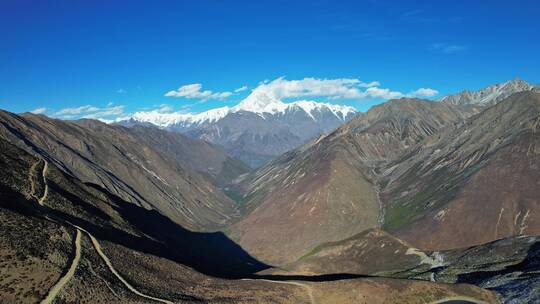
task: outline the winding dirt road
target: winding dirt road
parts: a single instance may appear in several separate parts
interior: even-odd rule
[[[108,258],[103,252],[99,243],[95,237],[83,228],[68,222],[66,223],[76,229],[77,232],[75,240],[75,256],[70,267],[66,273],[50,290],[45,299],[40,302],[43,304],[50,304],[67,283],[74,275],[81,257],[81,230],[87,234],[91,241],[95,250],[108,267],[111,273],[115,275],[123,284],[127,288],[132,292],[141,297],[158,302],[169,304],[173,304],[173,302],[163,299],[150,296],[139,291],[126,281],[116,270]],[[44,203],[47,198],[49,190],[46,176],[48,168],[48,162],[43,159],[44,165],[41,176],[43,181],[44,189],[43,195],[38,200],[39,205],[44,206]],[[34,193],[36,189],[33,178],[30,177],[32,196],[36,197]],[[31,167],[30,173],[31,177],[37,165],[37,163]]]
[[[80,260],[81,256],[81,232],[78,228],[77,231],[74,243],[75,255],[70,267],[64,276],[60,278],[58,282],[50,289],[48,294],[45,299],[41,300],[41,304],[47,304],[51,303],[62,289],[73,276],[74,275]]]
[[[46,199],[48,195],[48,185],[46,175],[46,173],[48,169],[48,163],[47,161],[43,159],[44,163],[44,166],[42,172],[42,176],[44,187],[44,192],[41,198],[38,199],[38,203],[43,206]]]
[[[150,296],[145,294],[141,292],[136,289],[123,278],[116,270],[113,266],[111,262],[108,258],[103,252],[99,243],[95,237],[85,230],[79,227],[76,228],[83,230],[87,234],[91,241],[96,251],[101,258],[105,263],[111,272],[113,274],[123,283],[125,287],[129,289],[132,292],[141,297],[163,303],[173,304],[173,302],[163,299]]]

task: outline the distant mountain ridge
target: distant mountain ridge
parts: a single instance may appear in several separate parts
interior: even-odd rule
[[[319,113],[326,110],[341,120],[345,120],[351,114],[357,113],[354,107],[304,100],[288,103],[286,103],[261,93],[250,97],[233,107],[222,107],[213,109],[199,113],[161,113],[157,111],[141,112],[136,112],[127,122],[149,123],[159,127],[183,132],[208,124],[217,122],[232,113],[243,112],[249,112],[254,113],[264,118],[268,118],[271,116],[282,116],[295,111],[302,111],[314,120],[320,120]]]
[[[472,91],[466,90],[456,94],[448,95],[440,99],[441,102],[457,106],[473,105],[476,106],[486,106],[493,105],[502,100],[515,93],[524,91],[539,90],[540,86],[536,85],[536,86],[518,78],[512,80],[488,86],[477,91]]]
[[[137,112],[128,120],[120,121],[119,124],[127,126],[150,124],[166,130],[184,133],[192,137],[199,138],[222,146],[233,156],[243,161],[252,167],[258,167],[267,161],[301,145],[312,138],[335,129],[358,113],[353,107],[305,100],[287,103],[262,93],[254,92],[238,105],[233,107],[223,107],[200,113],[161,113],[157,111],[143,112]]]

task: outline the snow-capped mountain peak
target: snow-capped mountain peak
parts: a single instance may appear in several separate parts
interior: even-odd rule
[[[316,119],[313,115],[314,112],[321,111],[322,109],[326,109],[333,113],[337,117],[341,120],[345,121],[349,115],[357,112],[355,108],[348,106],[325,103],[306,100],[301,100],[287,104],[287,108],[298,107],[305,111],[311,118]]]
[[[344,121],[352,113],[356,113],[356,111],[353,107],[320,102],[306,100],[302,100],[289,103],[285,103],[262,92],[254,92],[236,106],[231,109],[232,112],[245,111],[260,114],[266,113],[271,114],[284,114],[288,111],[296,109],[299,109],[303,111],[314,120],[318,119],[313,114],[318,111],[327,110],[334,114],[338,118]]]
[[[131,118],[132,121],[139,122],[150,123],[162,128],[174,125],[186,125],[206,123],[210,123],[215,122],[224,117],[232,110],[228,107],[221,107],[218,108],[199,113],[184,113],[180,112],[164,113],[158,111],[136,112]]]
[[[161,128],[166,128],[171,126],[175,126],[183,128],[189,128],[192,126],[199,126],[203,124],[213,123],[218,121],[231,113],[235,113],[243,111],[254,113],[265,119],[269,115],[277,115],[282,116],[294,110],[300,110],[305,112],[315,122],[318,118],[317,112],[325,111],[329,111],[341,121],[346,120],[357,111],[353,107],[313,101],[303,100],[287,103],[272,97],[262,92],[254,92],[237,105],[233,107],[222,107],[198,113],[187,113],[181,112],[165,113],[154,110],[155,111],[135,112],[129,121],[132,123],[149,123],[157,126]]]
[[[236,106],[231,109],[234,111],[244,111],[256,113],[270,113],[272,114],[283,111],[286,107],[285,103],[262,92],[253,92]]]
[[[236,106],[218,108],[199,113],[185,113],[181,112],[167,113],[156,111],[138,112],[132,115],[130,119],[118,122],[119,125],[130,126],[141,124],[151,124],[170,131],[179,132],[223,146],[229,153],[253,167],[259,166],[266,161],[297,147],[312,138],[335,129],[355,115],[356,111],[353,107],[306,100],[302,100],[291,102],[285,102],[273,95],[263,91],[254,91]]]

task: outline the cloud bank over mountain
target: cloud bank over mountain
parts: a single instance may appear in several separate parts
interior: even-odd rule
[[[195,104],[207,102],[211,100],[226,103],[232,103],[233,99],[240,100],[236,106],[245,109],[242,104],[256,105],[259,110],[268,104],[268,100],[272,100],[271,104],[288,104],[299,101],[320,102],[339,107],[345,102],[350,106],[354,106],[354,102],[361,102],[367,100],[385,100],[406,97],[431,98],[439,94],[436,89],[422,87],[406,93],[382,86],[380,81],[365,82],[357,78],[324,78],[306,77],[302,79],[295,79],[289,80],[283,76],[272,80],[263,80],[250,91],[248,85],[243,85],[231,90],[220,91],[203,88],[203,83],[194,83],[181,85],[176,89],[168,91],[162,96],[183,100],[183,104],[165,103],[157,104],[149,108],[139,109],[129,109],[124,105],[109,102],[106,106],[88,104],[55,110],[50,108],[38,107],[33,112],[63,119],[70,119],[91,118],[109,122],[121,121],[131,117],[149,114],[159,114],[164,116],[177,115],[194,115],[202,113],[189,113],[190,107]],[[224,113],[223,107],[218,104],[216,108],[211,109],[205,113]]]

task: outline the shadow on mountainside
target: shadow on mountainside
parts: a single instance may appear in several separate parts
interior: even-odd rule
[[[510,274],[518,274],[518,280],[526,280],[532,278],[538,278],[538,274],[540,271],[540,241],[531,245],[528,250],[527,255],[522,261],[516,264],[507,266],[502,269],[487,271],[478,271],[460,274],[459,273],[457,282],[460,283],[479,284],[487,280],[493,279],[495,277],[503,277]]]
[[[363,278],[368,278],[373,276],[345,273],[338,273],[334,274],[314,275],[251,275],[246,278],[253,279],[260,279],[276,281],[296,281],[319,282],[336,281],[343,280]]]
[[[4,185],[0,185],[0,208],[4,208],[25,216],[42,218],[45,214],[58,221],[66,221],[81,227],[89,232],[99,240],[105,240],[141,252],[168,259],[190,267],[202,273],[216,277],[231,279],[247,278],[252,279],[261,279],[277,281],[300,281],[315,282],[334,281],[370,277],[365,275],[351,274],[346,273],[310,276],[304,275],[257,275],[253,274],[271,267],[256,260],[247,253],[238,245],[219,232],[213,233],[203,233],[193,232],[185,229],[155,211],[145,209],[123,201],[118,198],[116,211],[123,215],[124,219],[151,238],[140,237],[109,226],[100,226],[78,217],[44,206],[39,206],[19,193]],[[66,191],[49,181],[49,185],[52,189],[86,210],[103,218],[106,214],[99,209],[86,203],[81,199]]]
[[[98,239],[118,244],[137,251],[168,259],[190,267],[200,272],[211,276],[231,279],[245,277],[262,270],[269,268],[269,266],[260,262],[252,257],[239,246],[221,232],[207,233],[193,232],[185,229],[154,210],[148,210],[126,202],[108,192],[104,192],[109,198],[113,199],[117,206],[112,206],[123,218],[136,229],[149,237],[141,237],[113,227],[109,223],[105,226],[100,226],[89,221],[46,206],[39,206],[36,202],[29,200],[18,192],[4,185],[0,185],[0,207],[5,208],[25,216],[42,217],[47,215],[60,222],[66,221],[79,226],[88,231]],[[49,188],[68,199],[72,204],[77,205],[92,214],[107,222],[111,218],[100,209],[87,203],[82,199],[68,192],[49,180]],[[96,189],[103,191],[99,186],[90,185]]]

